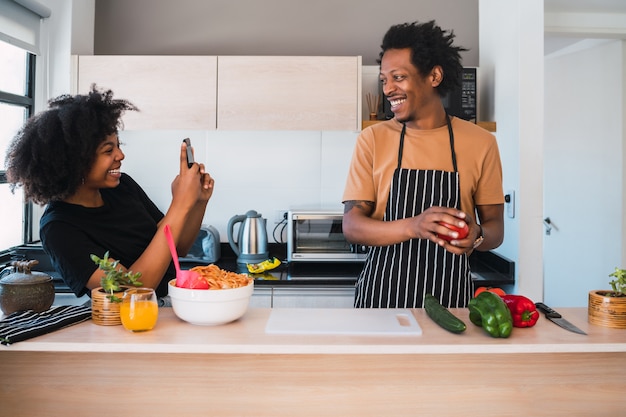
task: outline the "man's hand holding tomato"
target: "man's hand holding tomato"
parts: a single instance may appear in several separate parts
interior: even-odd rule
[[[473,221],[472,217],[460,210],[453,208],[437,206],[432,206],[423,211],[420,215],[405,220],[412,222],[414,226],[410,228],[417,233],[410,238],[426,238],[449,251],[456,254],[468,254],[472,252],[474,248],[474,243],[480,232],[480,227]]]
[[[452,224],[441,221],[440,220],[439,224],[457,233],[457,237],[456,238],[452,236],[444,234],[438,234],[439,237],[447,241],[458,239],[463,239],[467,237],[469,233],[469,229],[468,225],[464,221],[462,227]]]

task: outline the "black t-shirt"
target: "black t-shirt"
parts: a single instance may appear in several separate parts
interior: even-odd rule
[[[122,265],[129,267],[138,259],[153,238],[157,230],[157,224],[164,216],[139,185],[128,175],[122,174],[119,186],[109,189],[100,189],[104,203],[103,207],[91,208],[63,202],[53,202],[49,203],[40,221],[40,235],[43,248],[50,256],[53,264],[65,282],[78,297],[89,293],[86,284],[97,267],[90,257],[91,253],[101,257],[108,251],[110,257],[119,260]],[[167,296],[167,282],[175,277],[175,270],[171,262],[156,292],[158,296]]]

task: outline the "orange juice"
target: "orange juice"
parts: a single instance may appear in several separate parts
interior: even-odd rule
[[[120,315],[122,323],[125,329],[137,332],[151,330],[156,324],[158,316],[158,306],[156,302],[152,300],[124,300],[120,306]]]

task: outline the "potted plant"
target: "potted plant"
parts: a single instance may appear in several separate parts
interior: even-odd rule
[[[139,287],[143,284],[138,280],[141,276],[141,272],[124,271],[119,265],[119,261],[109,258],[109,252],[107,251],[102,259],[94,254],[89,255],[94,262],[105,274],[101,279],[101,286],[93,289],[91,293],[92,303],[92,319],[96,324],[105,325],[117,325],[121,324],[120,313],[120,305],[123,293],[128,287]]]
[[[590,323],[606,327],[617,328],[622,329],[626,328],[626,269],[617,268],[608,276],[614,279],[608,282],[611,286],[611,290],[594,290],[589,292],[588,319]]]

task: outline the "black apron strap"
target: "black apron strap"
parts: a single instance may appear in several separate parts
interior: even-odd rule
[[[448,129],[451,152],[451,155],[453,167],[453,172],[457,172],[458,170],[455,150],[454,145],[454,135],[449,115],[448,115],[446,111],[446,121]],[[406,131],[406,124],[404,123],[401,131],[399,148],[398,153],[398,157],[397,168],[400,169],[402,160],[404,140]]]
[[[453,167],[454,172],[458,172],[457,166],[456,155],[454,145],[454,136],[450,118],[447,112],[446,113],[446,119],[449,135],[450,144]]]
[[[405,135],[406,131],[406,125],[407,124],[403,123],[402,131],[401,131],[399,148],[398,153],[398,158],[397,169],[401,169],[401,164],[403,152],[403,148]]]

